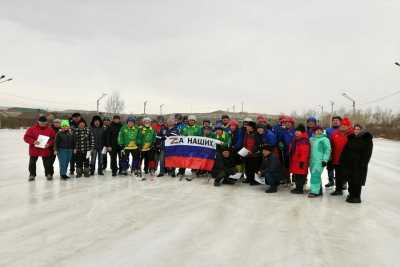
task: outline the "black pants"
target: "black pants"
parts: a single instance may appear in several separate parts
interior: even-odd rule
[[[144,163],[144,169],[146,173],[150,170],[151,171],[156,169],[155,155],[155,151],[154,150],[151,150],[147,151],[142,151],[141,154],[141,158],[143,159]]]
[[[244,157],[245,171],[246,179],[251,183],[255,183],[255,174],[259,169],[261,163],[261,159],[258,157],[246,157],[245,159]]]
[[[51,155],[53,156],[49,156],[51,157],[51,161],[52,171],[51,175],[54,175],[54,166],[53,168],[56,159],[56,155]]]
[[[76,168],[81,170],[79,171],[82,171],[84,169],[88,169],[89,167],[89,160],[90,159],[86,158],[86,152],[78,152],[75,154],[76,164]]]
[[[328,173],[329,182],[333,183],[335,180],[335,171],[334,166],[332,162],[333,161],[328,161],[327,165],[327,169]]]
[[[360,175],[356,175],[358,174],[353,170],[346,170],[343,172],[348,174],[348,181],[349,185],[348,189],[350,197],[353,198],[360,198],[362,187],[362,180]]]
[[[111,167],[112,173],[117,173],[117,172],[119,169],[119,163],[122,159],[121,154],[121,150],[114,148],[113,147],[111,153],[110,151],[111,159]]]
[[[70,173],[73,174],[75,172],[76,156],[74,153],[71,158],[70,165]]]
[[[54,174],[53,161],[51,156],[47,157],[42,157],[42,160],[45,171],[45,175],[52,175]],[[31,156],[30,155],[29,165],[29,169],[30,175],[35,176],[36,176],[36,165],[38,158],[39,157]]]
[[[123,163],[120,167],[120,169],[124,171],[128,170],[129,166],[130,166],[132,171],[139,170],[140,170],[140,153],[139,149],[125,149],[122,158]],[[132,155],[132,159],[131,164],[129,163],[130,155]]]
[[[334,169],[336,177],[335,176],[336,183],[335,190],[338,191],[342,191],[343,189],[343,187],[347,180],[346,174],[344,171],[343,167],[339,165],[334,165]]]
[[[102,170],[105,170],[107,168],[108,160],[108,154],[110,154],[108,151],[107,153],[102,155],[103,159],[102,160]]]
[[[305,175],[297,174],[293,174],[293,177],[295,181],[297,191],[298,190],[303,191],[304,185],[306,181],[307,176]]]

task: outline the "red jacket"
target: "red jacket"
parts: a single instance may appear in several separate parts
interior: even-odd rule
[[[293,174],[303,175],[307,175],[308,173],[309,162],[310,154],[310,145],[308,136],[306,132],[303,132],[300,137],[295,137],[292,143],[289,148],[290,156],[290,172]]]
[[[353,134],[353,130],[354,129],[350,128],[346,132],[342,132],[338,129],[333,132],[331,136],[331,140],[332,154],[331,159],[332,157],[332,163],[335,165],[339,165],[340,161],[340,157],[342,152],[344,148],[347,143],[348,137],[352,132]]]
[[[41,157],[47,157],[51,155],[53,150],[52,148],[54,144],[55,134],[54,130],[50,127],[46,126],[44,127],[40,127],[38,123],[27,130],[24,136],[24,141],[29,144],[29,154],[30,156]],[[35,147],[34,143],[38,138],[39,135],[49,136],[50,137],[48,142],[49,146],[48,148],[39,148]]]

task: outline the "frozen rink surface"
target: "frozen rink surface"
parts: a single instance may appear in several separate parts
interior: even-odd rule
[[[345,203],[345,197],[333,197],[325,194],[323,198],[309,199],[305,196],[291,195],[288,188],[281,188],[277,194],[266,195],[264,186],[251,187],[244,184],[216,188],[205,178],[195,179],[191,182],[165,177],[143,182],[136,180],[133,176],[112,178],[110,172],[105,176],[59,181],[57,164],[55,181],[46,181],[40,166],[36,182],[28,183],[28,147],[22,140],[23,130],[0,130],[1,151],[0,158],[0,266],[52,266],[133,266],[138,267],[167,266],[171,267],[218,266],[242,267],[247,266],[399,266],[400,238],[400,142],[376,139],[366,187],[363,191],[361,205]]]

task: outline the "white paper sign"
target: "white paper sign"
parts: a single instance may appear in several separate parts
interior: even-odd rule
[[[243,157],[244,157],[248,156],[250,151],[244,147],[242,149],[238,151],[238,154]]]
[[[264,177],[260,177],[256,172],[255,177],[255,181],[259,182],[258,183],[266,185],[265,184],[265,178]]]
[[[239,180],[241,178],[242,174],[243,173],[237,173],[229,176],[230,179]]]
[[[38,142],[40,143],[36,145],[35,146],[35,147],[44,149],[49,139],[49,136],[39,135],[37,141]]]

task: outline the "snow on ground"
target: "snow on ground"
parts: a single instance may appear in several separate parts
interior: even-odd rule
[[[189,182],[167,177],[149,181],[141,182],[132,177],[112,178],[109,171],[105,177],[94,177],[60,181],[57,174],[55,181],[48,182],[44,179],[43,170],[39,168],[37,181],[32,183],[27,182],[28,148],[22,141],[23,130],[0,130],[0,257],[0,266],[209,266],[398,266],[398,253],[400,249],[400,199],[399,195],[400,179],[400,142],[376,139],[366,187],[363,193],[363,202],[360,206],[344,202],[345,197],[333,197],[326,194],[322,199],[309,199],[305,196],[291,195],[286,188],[281,188],[278,194],[266,195],[263,186],[251,187],[247,185],[224,186],[217,188],[203,178]]]

